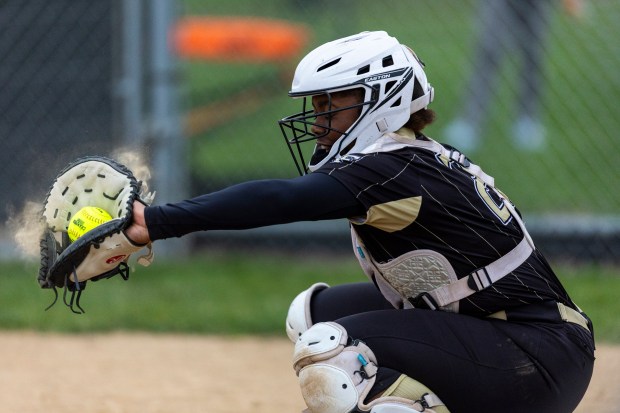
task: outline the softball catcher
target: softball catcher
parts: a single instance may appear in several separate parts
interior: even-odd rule
[[[417,55],[386,32],[366,32],[329,42],[308,53],[298,65],[289,95],[301,102],[303,110],[278,122],[301,176],[292,179],[251,181],[178,203],[152,206],[133,201],[132,222],[122,233],[137,246],[202,230],[243,229],[291,222],[344,218],[349,219],[353,249],[369,281],[330,287],[323,283],[313,285],[293,299],[286,320],[286,332],[294,343],[293,364],[309,413],[512,412],[572,412],[583,396],[591,378],[594,360],[594,342],[590,320],[574,303],[529,235],[516,207],[495,184],[494,179],[461,152],[427,137],[422,131],[436,116],[428,107],[435,95]],[[305,142],[314,143],[314,150],[307,154]]]

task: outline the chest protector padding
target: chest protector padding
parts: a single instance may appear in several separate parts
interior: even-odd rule
[[[362,268],[367,276],[376,283],[384,296],[397,308],[409,308],[413,307],[409,299],[416,297],[422,293],[435,290],[439,287],[453,283],[457,280],[456,273],[446,258],[438,252],[426,249],[410,251],[386,263],[379,263],[374,261],[357,235],[353,225],[351,225],[351,233],[354,250]],[[458,312],[458,302],[454,302],[441,308],[443,311]]]

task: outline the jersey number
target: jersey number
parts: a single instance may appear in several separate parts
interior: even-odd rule
[[[509,222],[512,216],[509,210],[505,205],[503,201],[499,204],[490,196],[489,192],[489,188],[478,177],[472,176],[475,183],[475,187],[478,194],[482,200],[493,214],[505,225]]]
[[[476,190],[480,198],[494,215],[505,225],[510,221],[512,216],[510,212],[503,202],[499,204],[493,199],[489,193],[489,189],[485,183],[479,178],[468,171],[468,172],[474,181]],[[443,155],[437,154],[438,161],[448,168],[452,168],[454,165],[467,172],[467,168]]]

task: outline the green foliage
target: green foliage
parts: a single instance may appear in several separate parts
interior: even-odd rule
[[[283,335],[286,312],[293,297],[314,282],[324,281],[333,285],[366,280],[352,256],[319,256],[311,258],[270,254],[207,254],[184,261],[158,261],[148,268],[138,267],[127,282],[117,278],[88,284],[81,302],[87,313],[80,315],[72,314],[60,301],[48,311],[43,310],[54,298],[50,291],[38,289],[35,279],[36,267],[32,264],[0,262],[0,302],[4,305],[0,316],[0,329],[28,329],[43,331],[82,332],[128,330],[206,334],[242,334]],[[615,317],[620,311],[620,279],[617,269],[593,266],[579,267],[559,265],[557,271],[573,298],[593,319],[598,341],[620,342],[620,325]]]

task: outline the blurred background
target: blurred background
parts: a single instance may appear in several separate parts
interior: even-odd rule
[[[1,222],[6,223],[30,201],[40,202],[60,169],[80,155],[109,155],[121,147],[139,152],[150,165],[158,204],[218,189],[248,179],[294,177],[297,173],[276,121],[301,109],[301,103],[286,97],[296,63],[308,51],[326,41],[367,30],[385,30],[413,48],[426,65],[427,76],[437,92],[432,107],[439,116],[426,133],[438,141],[454,143],[495,178],[498,186],[518,205],[539,247],[553,259],[617,263],[620,259],[620,169],[618,165],[620,118],[620,3],[615,0],[484,0],[370,0],[261,0],[175,0],[1,0],[0,7],[0,173]],[[196,234],[180,244],[161,244],[161,250],[196,251],[205,248],[237,248],[312,249],[349,252],[350,244],[345,221],[295,224],[238,232]],[[16,255],[7,223],[1,228],[1,258]]]

